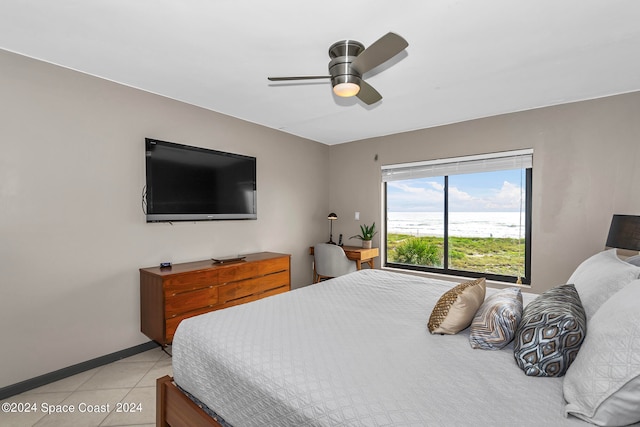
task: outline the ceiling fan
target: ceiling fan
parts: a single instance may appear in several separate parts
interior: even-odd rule
[[[318,76],[267,77],[269,81],[287,81],[296,80],[331,79],[334,93],[338,96],[345,97],[356,96],[366,104],[371,105],[381,100],[383,96],[362,79],[363,74],[384,63],[403,51],[409,45],[406,40],[393,32],[389,32],[365,49],[364,45],[358,41],[344,40],[334,43],[329,49],[330,62],[328,67],[330,76]]]

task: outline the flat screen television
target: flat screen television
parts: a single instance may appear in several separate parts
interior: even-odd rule
[[[146,138],[145,142],[146,154],[146,222],[202,221],[211,220],[257,219],[256,158],[247,156]]]

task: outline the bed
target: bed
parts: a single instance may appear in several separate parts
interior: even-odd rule
[[[251,303],[190,318],[181,322],[173,341],[173,377],[159,378],[157,386],[157,425],[262,426],[372,426],[477,425],[562,426],[585,425],[585,421],[566,413],[564,377],[538,377],[525,375],[514,360],[514,342],[499,350],[474,349],[470,345],[468,328],[452,335],[430,334],[426,325],[435,304],[456,283],[379,270],[362,270],[338,278]],[[627,274],[630,283],[640,275],[640,267]],[[525,307],[538,296],[523,292]],[[636,391],[634,379],[626,391],[633,396]],[[487,298],[498,290],[486,288]],[[601,270],[600,264],[587,266]]]

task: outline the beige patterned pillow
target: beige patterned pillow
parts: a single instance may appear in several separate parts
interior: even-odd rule
[[[468,327],[477,311],[484,301],[486,289],[486,283],[485,278],[480,278],[475,280],[459,284],[442,295],[436,304],[430,316],[428,323],[428,329],[433,334],[455,334]]]

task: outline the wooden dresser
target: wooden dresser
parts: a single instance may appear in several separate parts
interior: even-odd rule
[[[164,346],[171,343],[176,329],[181,320],[192,316],[248,302],[290,290],[290,255],[267,252],[246,255],[243,261],[228,263],[215,263],[211,260],[177,264],[164,268],[158,267],[140,268],[141,331],[150,338]]]

